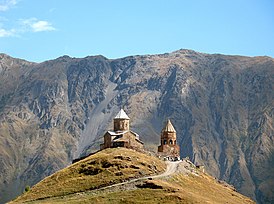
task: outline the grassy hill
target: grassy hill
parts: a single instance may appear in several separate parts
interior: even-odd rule
[[[65,195],[95,189],[124,181],[129,179],[141,177],[148,175],[157,174],[165,170],[165,164],[157,158],[128,149],[122,148],[117,148],[115,149],[106,149],[88,157],[46,178],[31,188],[31,190],[17,198],[14,202],[22,202]]]
[[[107,149],[97,153],[62,170],[46,178],[31,188],[29,192],[23,194],[11,203],[21,203],[25,202],[30,203],[161,203],[250,203],[254,203],[252,200],[238,193],[228,185],[221,184],[216,180],[210,176],[199,171],[193,166],[187,171],[193,173],[185,173],[187,168],[186,163],[182,163],[177,173],[167,177],[151,179],[140,180],[120,186],[115,186],[100,190],[99,188],[135,178],[158,174],[164,171],[166,166],[164,162],[155,157],[144,154],[133,150],[121,148],[115,149]]]

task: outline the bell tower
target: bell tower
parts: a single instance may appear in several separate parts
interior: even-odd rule
[[[121,109],[114,119],[114,130],[115,132],[122,131],[129,131],[129,121],[130,119],[127,115],[123,109]]]
[[[161,144],[162,145],[158,146],[158,152],[163,154],[163,156],[165,156],[173,158],[177,157],[177,159],[180,155],[180,149],[177,143],[176,131],[172,124],[170,120],[168,118],[168,120],[165,127],[162,129],[161,134]]]

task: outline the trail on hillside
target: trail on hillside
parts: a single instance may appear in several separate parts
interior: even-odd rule
[[[148,176],[143,177],[134,179],[120,183],[115,184],[104,187],[97,189],[98,191],[107,189],[123,185],[131,183],[148,179],[159,178],[166,177],[171,175],[175,173],[179,167],[179,164],[183,162],[182,161],[178,161],[174,162],[166,161],[167,167],[166,171],[163,173],[158,175]]]
[[[166,164],[167,162],[167,167],[166,171],[162,174],[153,176],[150,177],[152,178],[158,178],[168,176],[176,172],[178,168],[179,165],[182,161],[171,162],[167,161]]]

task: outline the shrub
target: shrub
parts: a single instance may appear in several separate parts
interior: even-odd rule
[[[30,187],[31,186],[27,185],[24,190],[24,192],[26,192],[30,191]]]

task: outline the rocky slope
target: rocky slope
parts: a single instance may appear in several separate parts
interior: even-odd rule
[[[132,129],[140,134],[141,139],[151,148],[158,144],[160,131],[166,118],[170,118],[177,131],[183,157],[189,156],[194,163],[202,163],[211,174],[236,186],[239,191],[259,202],[274,202],[274,138],[273,134],[274,94],[273,90],[274,78],[274,59],[267,57],[247,57],[203,54],[189,50],[180,50],[173,53],[158,55],[134,56],[112,60],[99,56],[95,56],[78,59],[65,56],[38,64],[12,58],[4,54],[0,54],[0,197],[3,202],[21,193],[26,185],[33,185],[46,176],[66,166],[75,158],[98,148],[105,130],[111,128],[113,117],[122,106],[131,118]]]

